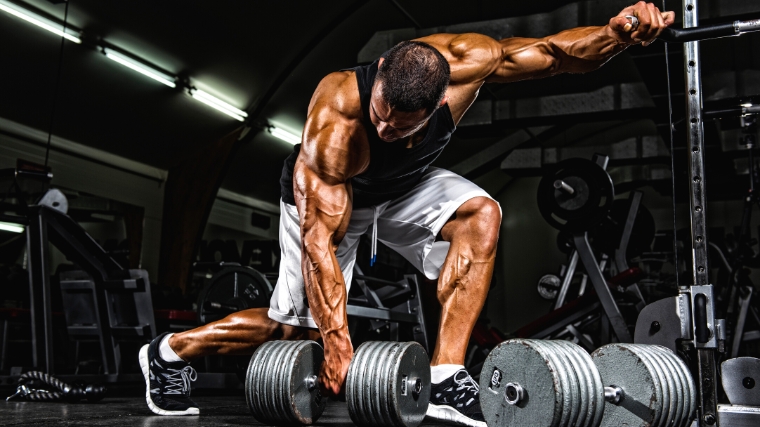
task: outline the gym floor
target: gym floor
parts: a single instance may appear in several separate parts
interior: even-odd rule
[[[98,403],[79,403],[75,404],[51,402],[1,402],[0,407],[0,424],[6,426],[33,425],[37,426],[70,425],[97,426],[159,426],[163,427],[180,426],[230,426],[247,425],[262,426],[251,415],[246,405],[244,396],[240,395],[230,396],[203,396],[193,397],[201,409],[201,415],[197,417],[169,417],[155,416],[148,410],[143,397],[120,397],[107,398]],[[339,402],[330,402],[316,426],[355,426],[349,416],[345,403]],[[422,426],[435,426],[440,424],[425,422]]]

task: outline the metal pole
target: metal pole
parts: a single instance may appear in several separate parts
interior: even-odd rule
[[[30,292],[32,328],[31,332],[32,340],[32,365],[39,370],[43,370],[50,375],[54,374],[52,314],[49,275],[49,257],[47,233],[47,224],[39,210],[35,210],[29,217],[29,224],[27,230],[28,271]]]
[[[717,347],[712,286],[709,285],[708,266],[708,256],[704,162],[704,133],[702,117],[702,95],[699,41],[684,43],[686,92],[687,142],[689,162],[689,187],[691,230],[693,287],[689,289],[682,289],[682,292],[691,292],[694,324],[694,342],[697,350],[700,398],[700,426],[717,424],[717,399],[715,353]],[[697,0],[683,0],[684,28],[698,27]]]

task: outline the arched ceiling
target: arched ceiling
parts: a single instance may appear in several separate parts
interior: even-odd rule
[[[133,54],[250,113],[260,112],[259,118],[298,132],[301,128],[312,91],[321,78],[331,71],[356,65],[358,53],[376,32],[401,28],[430,28],[550,12],[573,2],[565,0],[545,0],[526,2],[495,0],[475,0],[467,2],[448,0],[356,0],[306,1],[196,0],[69,0],[68,24],[85,32],[82,46],[66,42],[62,50],[60,38],[0,12],[0,118],[45,131],[51,130],[57,136],[166,170],[184,153],[225,135],[240,123],[195,101],[180,89],[170,89],[106,59],[95,46],[102,40]],[[237,154],[227,174],[223,188],[276,204],[280,167],[292,147],[264,132],[253,137]],[[615,79],[615,64],[588,81],[569,76],[552,83],[530,83],[510,89],[494,88],[487,95],[496,100],[534,91],[566,93],[573,85],[588,91]],[[474,152],[522,128],[508,124],[454,134],[467,140],[464,148],[452,148],[440,161],[455,163],[463,150]],[[65,4],[46,0],[9,0],[14,3],[62,22]],[[627,80],[641,80],[638,70],[625,71],[629,62],[621,62],[616,70],[627,73]],[[583,7],[608,6],[602,1],[585,1]]]

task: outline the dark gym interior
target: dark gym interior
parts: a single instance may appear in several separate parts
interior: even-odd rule
[[[284,161],[301,137],[312,92],[327,73],[372,62],[398,42],[437,33],[481,33],[497,39],[545,37],[573,27],[605,25],[632,0],[453,1],[449,0],[216,1],[186,0],[0,0],[0,397],[13,397],[0,404],[3,425],[267,425],[251,415],[245,393],[250,356],[209,356],[194,362],[193,398],[202,405],[201,417],[159,417],[145,406],[145,382],[137,357],[140,348],[164,332],[180,333],[248,308],[268,307],[280,264],[280,176]],[[673,415],[637,425],[760,426],[760,398],[754,383],[760,376],[760,244],[760,197],[753,191],[760,183],[757,147],[760,106],[760,32],[760,2],[743,0],[655,0],[657,8],[676,12],[674,28],[747,25],[747,32],[731,37],[663,41],[629,47],[596,71],[502,84],[485,84],[433,166],[453,171],[481,187],[500,204],[503,214],[493,275],[487,299],[470,338],[465,364],[484,395],[496,363],[515,363],[505,340],[567,341],[589,354],[606,345],[655,344],[670,349],[657,388],[670,381]],[[371,235],[360,240],[347,311],[352,343],[383,341],[417,342],[430,353],[437,339],[440,310],[435,284],[397,253],[380,243],[373,264]],[[331,400],[317,425],[355,425],[343,402]],[[82,388],[78,399],[56,388],[55,382]],[[28,17],[54,29],[66,28],[64,38],[30,22]],[[625,370],[623,355],[614,369],[599,363],[599,372]],[[590,417],[582,425],[601,425]],[[693,100],[697,86],[702,103]]]

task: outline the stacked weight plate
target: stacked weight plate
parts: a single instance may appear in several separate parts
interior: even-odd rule
[[[324,410],[327,399],[323,399],[317,386],[316,379],[323,360],[323,349],[314,341],[273,341],[261,345],[252,356],[246,375],[245,390],[247,404],[256,419],[264,424],[285,425],[306,425],[314,423]]]
[[[346,398],[350,416],[355,424],[363,427],[380,426],[414,427],[420,424],[425,417],[430,397],[430,374],[429,359],[422,346],[415,342],[404,343],[392,342],[366,342],[358,348],[350,364],[346,382]]]
[[[679,427],[689,425],[695,413],[697,392],[694,382],[688,369],[681,359],[665,347],[650,345],[622,344],[610,344],[596,350],[591,356],[606,386],[616,386],[623,390],[624,396],[619,404],[607,403],[604,409],[603,426]]]
[[[502,343],[491,352],[484,363],[481,373],[480,392],[481,404],[486,422],[490,427],[504,426],[563,427],[595,427],[600,425],[604,408],[604,387],[600,376],[587,352],[577,345],[564,341],[547,341],[523,339],[514,339]]]

